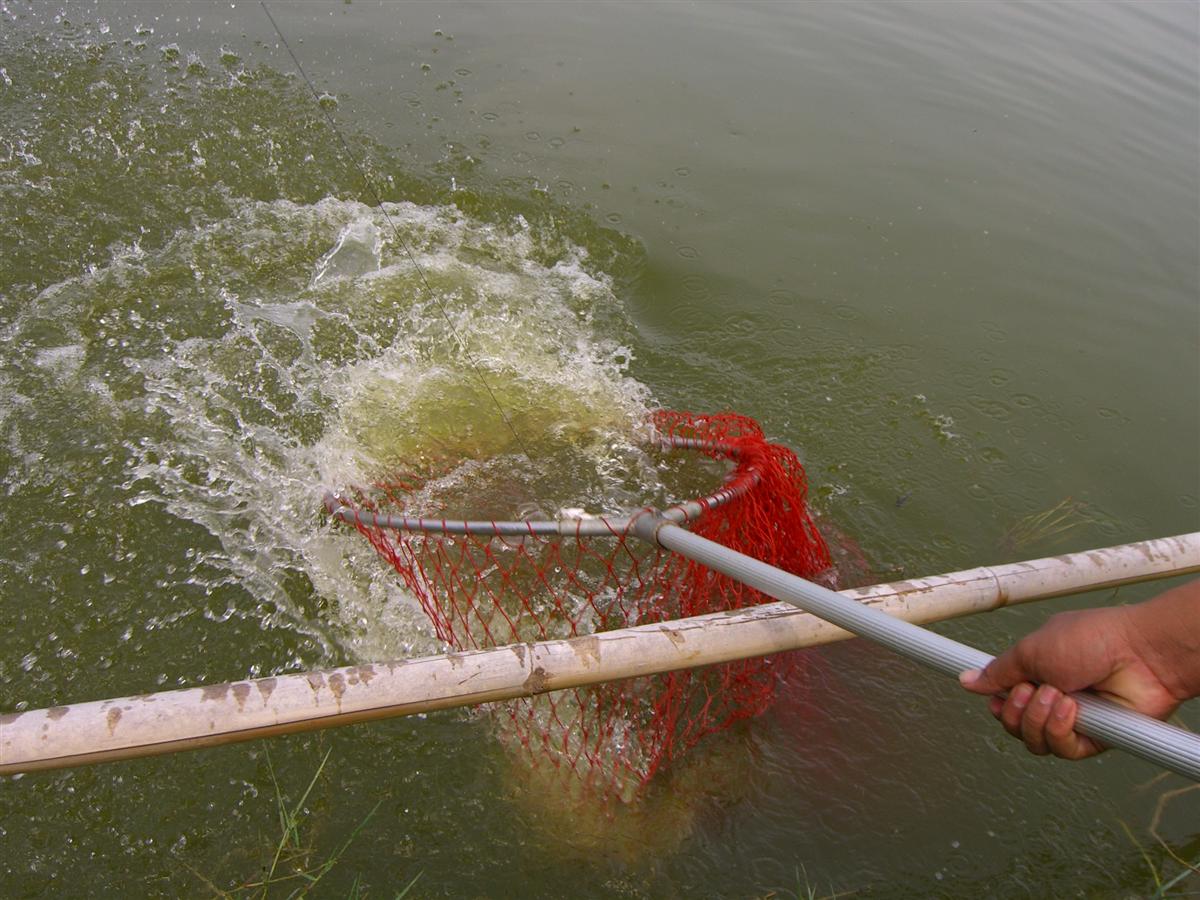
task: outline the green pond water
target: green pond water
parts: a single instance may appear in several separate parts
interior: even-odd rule
[[[321,491],[442,453],[517,460],[520,448],[478,383],[481,372],[540,466],[517,465],[523,511],[636,506],[657,489],[653,468],[632,483],[625,470],[634,424],[654,406],[745,413],[802,455],[821,519],[862,550],[875,580],[893,580],[1200,529],[1200,31],[1196,4],[272,3],[271,10],[323,98],[310,96],[258,3],[0,3],[0,712],[435,652],[440,645],[393,573],[360,537],[321,515]],[[1175,797],[1150,831],[1159,797],[1182,783],[1115,752],[1078,766],[1030,757],[957,685],[857,640],[812,651],[768,714],[691,752],[639,813],[610,823],[523,779],[483,718],[457,711],[101,767],[0,779],[0,894],[7,897],[205,896],[259,879],[280,841],[275,786],[294,804],[328,752],[329,761],[307,797],[302,835],[314,865],[334,854],[370,814],[315,895],[392,897],[416,876],[418,897],[774,897],[841,892],[883,896],[1143,896],[1200,857],[1200,794]],[[1036,604],[936,627],[994,653],[1059,609],[1150,597],[1155,584]],[[324,115],[331,112],[385,203],[381,210]],[[1056,508],[1066,530],[1034,527]]]

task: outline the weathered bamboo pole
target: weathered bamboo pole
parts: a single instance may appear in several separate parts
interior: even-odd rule
[[[0,775],[76,766],[215,746],[228,743],[506,699],[786,651],[848,638],[852,635],[784,603],[771,603],[745,610],[641,626],[572,639],[266,678],[0,715]],[[1199,532],[1108,548],[849,590],[841,593],[913,623],[927,623],[1040,599],[1200,571]]]

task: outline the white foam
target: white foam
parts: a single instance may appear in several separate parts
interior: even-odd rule
[[[353,278],[379,270],[382,241],[379,229],[370,218],[360,218],[349,223],[342,228],[333,247],[316,262],[311,283],[315,286],[327,279]]]
[[[71,344],[44,348],[36,351],[34,358],[35,363],[39,366],[52,371],[62,377],[69,377],[77,374],[84,358],[84,347],[80,344]]]
[[[219,559],[206,560],[246,589],[273,622],[310,634],[333,654],[375,659],[437,651],[436,640],[394,573],[357,534],[320,516],[322,492],[365,482],[424,457],[462,462],[427,492],[426,503],[489,502],[471,491],[495,490],[494,503],[512,503],[507,515],[574,507],[597,513],[625,507],[653,472],[634,450],[633,431],[645,415],[650,392],[626,373],[631,353],[620,335],[596,333],[593,320],[620,321],[619,304],[606,277],[588,268],[585,249],[568,247],[553,264],[540,263],[538,230],[519,218],[507,225],[474,221],[455,208],[387,204],[386,216],[360,203],[329,198],[314,204],[239,202],[230,217],[179,234],[163,249],[115,248],[110,264],[45,290],[7,337],[32,344],[33,361],[51,376],[120,411],[132,428],[128,446],[135,459],[128,481],[133,502],[158,501],[178,517],[204,526],[222,544]],[[47,322],[80,323],[91,317],[113,340],[93,362],[76,324],[63,325],[53,339],[37,337]],[[287,572],[301,572],[328,603],[324,620],[314,621],[295,603]],[[520,443],[495,410],[489,390],[506,410]]]

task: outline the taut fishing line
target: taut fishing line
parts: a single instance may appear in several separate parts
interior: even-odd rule
[[[495,406],[501,418],[526,458],[532,461],[532,457],[512,422],[484,375],[482,367],[472,354],[454,324],[442,300],[433,289],[409,244],[404,239],[384,206],[380,193],[376,189],[359,157],[352,149],[332,115],[321,103],[319,94],[268,8],[265,0],[260,0],[260,5],[282,44],[309,90],[330,127],[336,135],[343,149],[354,165],[368,193],[390,228],[394,236],[415,269],[429,297],[433,300],[477,378]]]

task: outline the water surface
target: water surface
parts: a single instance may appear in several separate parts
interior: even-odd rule
[[[651,406],[742,411],[803,456],[819,514],[860,546],[880,581],[1200,529],[1200,236],[1196,6],[1187,4],[381,4],[271,5],[323,100],[313,101],[257,4],[0,4],[0,484],[0,706],[4,711],[436,651],[432,632],[366,544],[320,516],[320,491],[370,473],[371,463],[445,442],[461,420],[487,454],[513,450],[460,351],[465,343],[532,443],[556,423],[614,440]],[[331,759],[309,797],[306,838],[320,861],[376,810],[320,888],[388,897],[421,872],[417,896],[757,896],[849,891],[895,896],[1133,895],[1152,891],[1151,861],[1168,878],[1180,869],[1148,831],[1159,795],[1178,784],[1118,754],[1076,766],[1029,758],[957,687],[857,641],[816,651],[770,715],[696,752],[703,777],[679,773],[669,805],[616,833],[582,819],[568,839],[553,798],[530,791],[480,719],[458,712],[0,783],[0,878],[7,896],[202,894],[254,880],[279,841],[271,772],[296,800],[328,750]],[[1150,597],[1145,585],[942,625],[940,630],[994,652],[1060,608]],[[1197,856],[1197,803],[1186,795],[1167,807],[1158,831],[1177,854]],[[330,110],[385,203],[382,210],[325,119]],[[1063,534],[1037,533],[1031,519],[1057,506],[1071,513]],[[616,501],[602,476],[585,502]],[[586,444],[602,475],[606,449]]]

